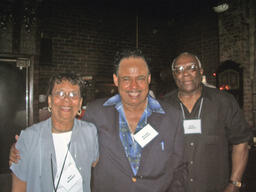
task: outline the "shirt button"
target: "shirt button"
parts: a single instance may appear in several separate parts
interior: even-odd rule
[[[192,178],[190,178],[190,182],[193,182],[195,180]]]
[[[192,142],[191,141],[190,146],[194,146],[194,142]]]
[[[194,162],[192,161],[190,161],[191,166]]]

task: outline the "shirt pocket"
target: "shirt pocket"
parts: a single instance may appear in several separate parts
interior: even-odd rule
[[[170,150],[166,142],[162,139],[160,138],[156,139],[155,137],[156,140],[149,144],[142,151],[142,157],[140,165],[140,171],[145,175],[156,178],[163,174],[167,171],[168,167],[167,165],[171,165],[171,159],[172,157],[169,150]]]
[[[220,178],[222,178],[223,167],[222,167],[224,159],[223,158],[223,154],[222,156],[224,146],[222,141],[223,141],[220,136],[205,136],[200,139],[201,144],[198,147],[196,158],[197,165],[198,177],[199,182],[203,182],[204,183],[210,188],[216,186],[218,186],[220,182]]]

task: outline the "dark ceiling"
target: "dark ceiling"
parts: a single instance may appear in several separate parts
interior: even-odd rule
[[[143,14],[151,15],[155,17],[165,17],[172,18],[189,15],[189,16],[198,15],[204,15],[205,12],[213,12],[212,7],[224,1],[231,1],[229,0],[71,0],[11,0],[0,0],[3,2],[7,2],[1,5],[7,5],[4,7],[0,7],[0,15],[7,6],[11,7],[18,7],[21,5],[30,6],[43,7],[43,11],[40,13],[47,11],[47,7],[51,6],[52,4],[56,4],[59,6],[67,6],[68,8],[72,8],[72,6],[84,6],[88,7],[102,11],[110,11],[121,12],[126,11],[133,12],[137,12],[138,15]]]
[[[188,15],[212,11],[212,7],[215,6],[221,2],[225,1],[223,0],[123,0],[96,0],[92,1],[86,1],[87,5],[93,6],[95,7],[96,6],[103,9],[107,8],[116,9],[114,10],[120,9],[125,10],[123,9],[130,10],[136,10],[139,12],[148,13],[152,13],[160,16],[163,15],[173,16],[182,15]],[[78,0],[74,0],[80,2],[82,2]]]

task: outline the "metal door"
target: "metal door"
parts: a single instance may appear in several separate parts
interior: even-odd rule
[[[14,138],[15,134],[19,134],[21,129],[24,129],[28,124],[28,76],[29,60],[25,59],[8,59],[0,58],[0,155],[0,173],[8,173],[9,171],[8,165],[9,153],[10,145],[14,142]]]

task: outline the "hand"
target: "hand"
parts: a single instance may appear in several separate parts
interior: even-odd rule
[[[99,160],[98,158],[96,161],[92,163],[92,167],[95,167],[97,164]]]
[[[11,166],[13,162],[14,163],[18,163],[19,159],[20,161],[20,156],[19,151],[16,149],[15,144],[17,143],[13,143],[10,149],[9,160],[9,166]],[[19,137],[17,134],[15,137],[16,141],[17,141]]]
[[[224,192],[239,192],[239,188],[235,186],[234,185],[229,183],[225,189]]]

